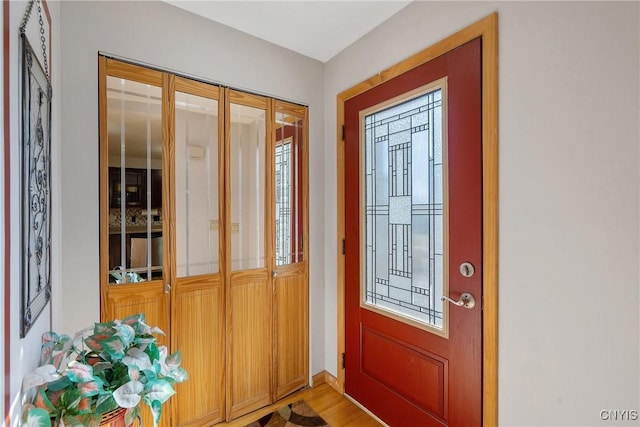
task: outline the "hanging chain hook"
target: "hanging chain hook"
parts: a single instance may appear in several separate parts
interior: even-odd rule
[[[42,0],[30,0],[27,6],[27,9],[24,16],[19,30],[21,34],[26,36],[26,28],[31,15],[34,3],[37,3],[38,9],[38,15],[40,38],[42,50],[43,58],[43,66],[46,77],[48,81],[50,81],[49,72],[47,52],[45,30],[43,13],[42,12]]]
[[[40,38],[42,45],[44,67],[46,78],[50,81],[49,75],[49,71],[47,55],[46,39],[45,34],[44,20],[42,12],[42,7],[41,9],[42,1],[40,0],[36,0],[38,6],[38,10],[40,30]]]
[[[27,6],[27,9],[24,16],[19,30],[20,30],[20,34],[25,34],[26,28],[27,23],[30,17],[32,11],[34,0],[30,0]]]

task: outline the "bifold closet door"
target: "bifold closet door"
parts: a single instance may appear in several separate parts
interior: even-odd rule
[[[272,340],[272,284],[270,267],[272,263],[272,248],[270,210],[266,202],[271,200],[269,178],[272,166],[271,157],[267,155],[269,137],[271,130],[271,113],[268,99],[259,96],[227,90],[225,165],[226,177],[226,208],[225,223],[227,239],[228,268],[226,302],[227,348],[226,384],[227,396],[226,415],[229,420],[264,406],[272,402],[271,383],[273,353]]]
[[[220,87],[100,56],[100,219],[101,319],[110,320],[144,312],[148,324],[159,327],[167,334],[159,337],[159,343],[179,351],[190,380],[176,385],[177,394],[164,406],[161,427],[213,425],[264,407],[308,384],[308,280],[307,107]],[[144,412],[143,424],[153,424],[150,412]]]
[[[307,214],[307,188],[305,184],[307,177],[307,136],[306,132],[307,108],[281,101],[274,101],[275,118],[273,143],[271,147],[271,156],[274,160],[274,186],[272,206],[274,210],[273,218],[275,243],[274,252],[273,282],[274,292],[273,304],[274,310],[274,400],[277,400],[305,386],[308,382],[308,267],[306,246]]]
[[[177,385],[176,404],[173,426],[192,426],[211,425],[224,420],[224,356],[225,352],[224,301],[224,235],[220,227],[223,216],[223,181],[224,137],[223,104],[219,87],[175,76],[173,83],[174,127],[169,148],[174,174],[170,184],[175,214],[170,228],[175,234],[175,256],[170,260],[175,276],[172,280],[172,347],[181,351],[183,359],[182,365],[188,372],[190,380]]]
[[[148,325],[160,327],[167,335],[158,335],[158,344],[169,345],[171,337],[170,318],[170,295],[166,287],[172,275],[171,268],[170,237],[166,219],[170,217],[171,207],[166,196],[169,166],[164,135],[168,134],[170,111],[165,73],[101,57],[99,61],[100,126],[100,216],[101,320],[122,319],[133,314],[144,313]],[[151,413],[143,404],[142,413],[144,425],[153,424]],[[170,426],[170,414],[161,418],[161,427]]]

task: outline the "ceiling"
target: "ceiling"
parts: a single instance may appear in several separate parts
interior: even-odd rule
[[[325,62],[393,15],[411,2],[398,0],[374,1],[365,0],[351,1],[332,0],[328,1],[293,0],[289,1],[211,1],[164,0],[177,7],[189,11],[312,58]]]

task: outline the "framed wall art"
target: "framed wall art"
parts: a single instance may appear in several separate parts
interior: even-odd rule
[[[21,129],[22,133],[21,144],[21,196],[22,200],[21,229],[21,323],[20,336],[24,338],[51,298],[51,103],[52,91],[47,66],[46,43],[40,0],[30,1],[21,30],[20,38],[21,48],[21,91],[22,104]],[[43,64],[35,53],[24,29],[34,3],[38,5]]]

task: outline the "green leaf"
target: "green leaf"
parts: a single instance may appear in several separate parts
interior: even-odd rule
[[[50,382],[47,387],[50,391],[54,392],[62,390],[69,386],[72,382],[71,381],[68,377],[64,376],[63,375],[60,379]]]
[[[94,376],[98,375],[107,370],[113,366],[113,364],[109,362],[100,362],[96,363],[92,366],[93,370]]]
[[[134,344],[138,347],[144,349],[149,345],[153,344],[156,342],[156,338],[150,335],[148,336],[143,336],[137,335],[134,341]]]
[[[144,351],[149,357],[151,361],[160,360],[161,356],[161,352],[159,347],[157,346],[155,342],[150,342],[152,343],[149,343]]]
[[[75,413],[76,412],[82,398],[81,390],[76,388],[68,389],[62,394],[60,401],[63,407]]]
[[[158,334],[166,336],[165,332],[161,329],[158,327],[154,327],[151,329],[151,333],[154,334]]]
[[[72,347],[73,343],[72,339],[70,336],[66,335],[59,335],[58,339],[56,343],[55,349],[61,351],[66,351]]]
[[[122,359],[125,355],[125,346],[123,342],[119,336],[113,336],[103,340],[102,344],[105,351],[113,360],[118,361]]]
[[[138,405],[141,399],[140,394],[144,389],[144,387],[142,383],[138,381],[130,381],[120,387],[114,391],[113,396],[118,406],[125,408],[130,408]]]
[[[103,414],[99,413],[93,413],[89,414],[84,414],[76,418],[82,423],[81,425],[85,427],[100,427],[101,415]]]
[[[139,321],[145,322],[145,316],[142,312],[137,314],[132,315],[125,317],[122,321],[122,323],[127,324],[133,327],[136,323],[141,322]]]
[[[152,411],[153,416],[154,420],[154,427],[157,427],[159,423],[161,417],[162,411],[162,405],[160,401],[154,400],[149,405]]]
[[[145,400],[148,402],[158,401],[161,403],[163,403],[169,399],[175,392],[170,383],[163,379],[156,379],[148,382],[144,388],[145,392]]]
[[[49,331],[42,334],[42,344],[53,342],[57,342],[59,338],[58,334],[53,331]]]
[[[103,353],[103,348],[102,341],[113,335],[109,334],[110,335],[102,334],[103,335],[95,334],[97,335],[92,335],[84,339],[84,343],[93,351],[98,354]]]
[[[148,381],[153,381],[157,379],[157,373],[155,369],[149,369],[142,371],[142,372],[145,378],[147,378]],[[154,366],[157,366],[157,362],[156,363],[155,361]]]
[[[109,383],[108,387],[112,389],[116,388],[132,380],[129,376],[129,368],[125,365],[119,362],[113,369],[110,374],[108,379]]]
[[[87,382],[93,380],[93,369],[91,366],[75,361],[71,361],[69,367],[65,373],[65,375],[72,381],[77,383],[80,382]]]
[[[140,373],[139,369],[135,366],[128,366],[127,374],[129,379],[135,381],[141,380],[140,379]]]
[[[69,414],[64,415],[62,421],[63,422],[65,427],[85,427],[85,425],[83,422],[83,417],[81,417]]]
[[[83,397],[89,397],[97,395],[103,392],[103,382],[99,378],[95,378],[91,381],[78,384],[78,386],[80,389]]]
[[[118,408],[118,405],[110,392],[99,396],[96,403],[96,413],[106,413]]]
[[[41,345],[40,359],[40,365],[50,364],[52,361],[53,352],[55,344],[56,343],[50,342],[46,342]]]
[[[85,397],[83,396],[80,401],[78,405],[77,412],[79,414],[89,414],[93,412],[95,408],[92,408],[92,399],[89,397]]]
[[[145,317],[143,313],[138,314],[126,317],[122,322],[123,323],[133,327],[137,335],[147,335],[151,333],[151,329],[149,327],[146,323]]]
[[[140,413],[140,408],[139,406],[135,406],[135,407],[127,409],[126,413],[125,414],[125,425],[128,426],[134,425],[133,424]]]
[[[171,370],[169,375],[175,382],[180,383],[185,381],[189,379],[188,373],[182,368],[175,368]]]
[[[52,412],[57,413],[57,409],[51,401],[45,390],[46,389],[40,389],[36,395],[34,402],[38,408],[44,409],[48,411],[48,412]]]
[[[51,405],[55,408],[52,411],[51,409],[48,411],[58,414],[66,410],[61,402],[61,398],[64,393],[67,389],[64,389],[59,391],[53,392],[46,390],[46,396],[50,401]],[[46,402],[40,402],[35,406],[44,407],[41,405],[47,405]],[[35,401],[38,402],[38,400]]]
[[[126,324],[120,324],[115,326],[115,328],[118,332],[115,334],[120,337],[126,348],[132,343],[134,339],[136,334],[134,329],[130,326]]]
[[[177,351],[167,357],[165,363],[170,367],[177,367],[181,364],[182,360],[181,353],[180,351]]]
[[[36,408],[29,411],[27,415],[26,420],[23,422],[22,427],[51,427],[50,414],[45,410],[40,408]]]
[[[69,355],[65,352],[60,352],[54,351],[51,356],[51,363],[59,370],[63,370],[65,369],[69,359],[68,357]]]
[[[94,326],[94,335],[105,335],[110,336],[114,334],[115,333],[114,326],[114,322],[107,322],[103,323],[95,323]]]

